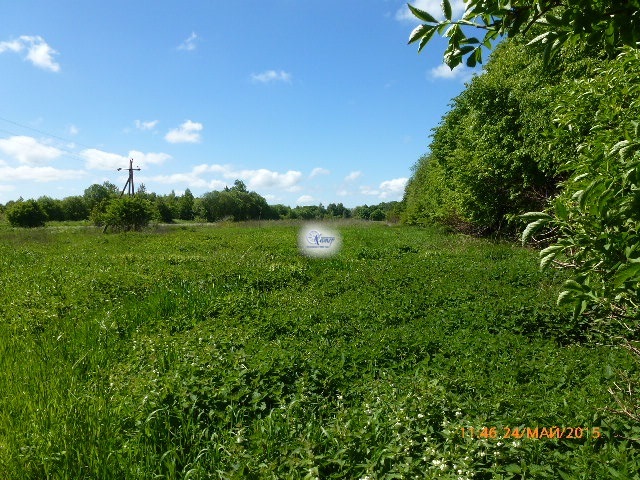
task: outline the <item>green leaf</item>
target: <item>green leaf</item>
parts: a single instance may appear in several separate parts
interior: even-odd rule
[[[548,267],[558,254],[560,252],[553,252],[543,257],[540,261],[540,270],[543,271]]]
[[[544,33],[539,35],[530,41],[528,42],[527,46],[529,46],[538,43],[546,43],[547,38],[550,34],[550,32],[546,32]]]
[[[474,47],[470,45],[468,45],[461,47],[459,50],[459,55],[463,56],[475,50],[475,48]]]
[[[514,473],[518,474],[522,472],[522,470],[520,466],[512,463],[504,467],[504,470],[510,473]]]
[[[430,26],[422,24],[416,27],[410,34],[408,44],[410,44],[427,35],[430,31],[434,31],[435,27]]]
[[[555,252],[557,255],[561,250],[565,249],[563,245],[559,245],[555,244],[557,245],[552,245],[548,247],[547,247],[540,252],[539,255],[541,258]]]
[[[466,38],[465,38],[459,43],[464,44],[472,44],[476,45],[480,44],[480,41],[475,37],[468,37]]]
[[[548,219],[550,220],[552,219],[551,215],[548,214],[544,212],[528,212],[526,213],[519,216],[519,217],[526,220]]]
[[[564,26],[563,24],[563,20],[553,15],[549,14],[548,14],[542,19],[542,23],[546,23],[553,26]]]
[[[627,281],[640,273],[640,263],[633,263],[618,271],[615,276],[613,282],[614,288],[618,288],[624,284]]]
[[[583,190],[581,195],[577,198],[580,210],[584,212],[586,209],[586,205],[593,193],[597,193],[603,182],[599,179],[592,182]]]
[[[442,3],[442,9],[446,19],[451,21],[452,17],[452,10],[451,5],[449,0],[443,0]]]
[[[609,153],[610,155],[614,155],[615,153],[628,146],[631,142],[628,140],[624,140],[615,144],[612,148]]]
[[[562,287],[566,290],[567,290],[580,293],[584,293],[584,286],[579,283],[576,280],[570,279],[564,282]]]
[[[408,7],[414,16],[423,21],[430,23],[438,23],[438,21],[431,15],[427,12],[412,6],[413,5],[407,4]]]
[[[467,67],[472,68],[474,68],[476,65],[477,63],[476,54],[474,50],[474,53],[468,56],[466,62]],[[477,48],[475,49],[477,52]]]
[[[577,176],[572,180],[575,182],[577,182],[589,176],[589,173],[583,173]]]
[[[568,218],[568,210],[565,204],[559,199],[555,202],[554,208],[555,206],[555,213],[557,217],[561,220],[566,221]]]
[[[528,224],[522,234],[522,243],[525,244],[528,239],[533,235],[533,233],[546,224],[549,223],[549,219],[545,218],[541,218]]]
[[[419,54],[433,36],[436,30],[436,27],[433,27],[431,31],[426,34],[422,39],[419,45],[418,52]]]
[[[557,301],[557,305],[561,305],[571,303],[574,301],[574,292],[565,290],[561,292],[558,296]]]

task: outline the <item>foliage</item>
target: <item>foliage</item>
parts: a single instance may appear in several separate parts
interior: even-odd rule
[[[150,201],[138,196],[125,196],[113,200],[109,203],[103,218],[103,223],[106,227],[116,231],[140,230],[148,225],[153,215],[153,208]]]
[[[73,221],[89,219],[90,211],[85,201],[83,196],[70,196],[62,199],[62,207],[65,220],[71,220]]]
[[[9,223],[15,227],[39,227],[44,226],[47,219],[48,218],[46,213],[39,203],[34,200],[25,200],[27,201],[16,202],[6,209],[6,216]]]
[[[530,210],[541,210],[557,190],[558,182],[563,178],[559,168],[573,155],[576,139],[554,137],[552,126],[556,106],[563,93],[563,85],[590,75],[596,61],[583,52],[568,51],[560,57],[557,68],[552,71],[544,71],[540,53],[515,40],[498,45],[483,74],[472,79],[465,90],[453,102],[451,108],[433,134],[429,152],[418,161],[405,191],[405,222],[413,224],[439,222],[464,231],[479,233],[512,232],[517,225],[508,222],[515,216]]]
[[[171,207],[167,201],[164,197],[156,197],[155,205],[159,221],[166,223],[172,223],[174,218],[174,212]]]
[[[200,199],[199,206],[200,216],[204,218],[209,222],[217,221],[229,218],[238,221],[253,219],[266,219],[273,218],[273,213],[264,198],[255,192],[249,192],[243,182],[236,180],[234,186],[221,191],[215,191],[204,194]]]
[[[65,220],[65,215],[61,200],[56,199],[46,196],[42,196],[37,199],[37,203],[39,204],[46,214],[49,221],[61,221]]]
[[[119,193],[117,186],[110,182],[106,181],[102,185],[98,184],[94,184],[84,190],[83,198],[87,207],[90,212],[96,207],[102,205],[106,205],[111,200],[117,197]]]
[[[450,0],[442,0],[443,20],[438,20],[434,15],[409,5],[410,10],[417,18],[425,23],[415,28],[410,34],[409,43],[419,42],[419,52],[425,47],[436,33],[446,38],[448,43],[444,55],[444,62],[452,69],[461,63],[466,55],[466,64],[471,67],[482,62],[483,48],[491,49],[495,41],[503,36],[514,37],[527,34],[533,27],[542,28],[542,32],[529,43],[544,46],[544,64],[567,44],[587,44],[598,50],[605,48],[612,54],[617,46],[626,45],[635,48],[640,40],[640,2],[636,0],[570,0],[566,1],[552,0],[523,0],[516,2],[509,0],[469,0],[465,2],[465,11],[461,19],[453,19]],[[486,32],[483,39],[467,36],[466,32],[470,27]]]
[[[640,238],[639,234],[640,222],[640,127],[637,120],[640,116],[640,51],[626,49],[619,57],[600,68],[592,79],[585,79],[575,83],[565,94],[557,112],[558,128],[581,139],[579,154],[567,161],[563,168],[572,174],[565,183],[562,193],[552,205],[551,213],[532,213],[524,217],[530,222],[522,237],[526,241],[535,231],[544,226],[551,230],[558,240],[540,252],[542,268],[553,264],[572,270],[572,278],[566,282],[558,299],[560,303],[572,303],[576,315],[589,311],[598,319],[616,319],[623,322],[628,329],[626,335],[635,336],[639,333],[640,307]]]
[[[7,480],[49,478],[439,478],[594,478],[636,478],[640,467],[637,430],[608,411],[617,405],[606,390],[617,382],[614,364],[631,376],[639,371],[624,350],[610,349],[589,341],[565,309],[548,300],[562,280],[538,271],[534,251],[431,230],[364,223],[340,226],[344,249],[330,260],[316,261],[296,254],[297,227],[265,222],[260,226],[230,224],[221,228],[163,227],[157,232],[106,236],[80,229],[0,232],[0,474]],[[503,437],[507,428],[548,427],[585,427],[583,439],[491,438],[490,428]]]
[[[194,206],[195,204],[194,197],[190,190],[187,188],[184,193],[180,198],[178,202],[178,217],[182,220],[193,220],[195,215],[195,211]]]

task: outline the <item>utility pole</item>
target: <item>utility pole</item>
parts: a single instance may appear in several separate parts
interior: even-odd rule
[[[122,191],[120,196],[122,197],[124,194],[125,188],[126,190],[128,186],[128,195],[131,196],[135,194],[134,181],[134,176],[133,172],[142,170],[139,167],[134,169],[132,165],[133,163],[133,159],[130,159],[130,165],[128,169],[129,173],[128,179]],[[123,170],[123,168],[118,168],[117,171]]]

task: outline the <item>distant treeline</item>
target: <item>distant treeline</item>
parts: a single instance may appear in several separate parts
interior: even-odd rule
[[[219,191],[210,191],[196,198],[188,188],[182,195],[176,195],[173,191],[165,196],[147,191],[142,183],[134,196],[150,201],[153,212],[153,218],[158,222],[169,223],[179,220],[201,222],[291,219],[316,220],[338,218],[352,218],[377,221],[399,221],[401,207],[399,202],[385,202],[375,205],[364,205],[353,208],[347,208],[341,203],[331,203],[327,205],[300,206],[292,207],[280,204],[270,206],[264,197],[253,191],[249,191],[242,181],[236,180],[232,186]],[[38,226],[47,221],[91,221],[97,225],[101,225],[110,204],[120,196],[120,191],[113,183],[105,182],[101,184],[94,184],[86,188],[83,195],[71,196],[61,199],[55,199],[48,196],[42,196],[37,199],[10,201],[0,207],[0,215],[4,216],[20,203],[29,203],[28,215],[36,220],[31,224],[21,226]]]

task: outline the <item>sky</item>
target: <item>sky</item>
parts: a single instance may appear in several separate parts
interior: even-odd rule
[[[415,44],[407,45],[409,34],[419,21],[411,16],[403,0],[248,0],[241,2],[214,0],[18,0],[0,4],[0,204],[20,198],[80,196],[91,184],[108,181],[122,188],[126,182],[129,159],[133,159],[136,186],[143,182],[148,192],[181,194],[188,188],[196,196],[242,181],[272,204],[307,205],[342,203],[347,207],[401,200],[412,166],[428,150],[430,134],[474,72],[464,67],[452,71],[441,63],[446,42],[438,37],[419,55]],[[439,0],[417,0],[412,4],[433,13],[439,12]],[[462,9],[459,0],[453,10]]]

